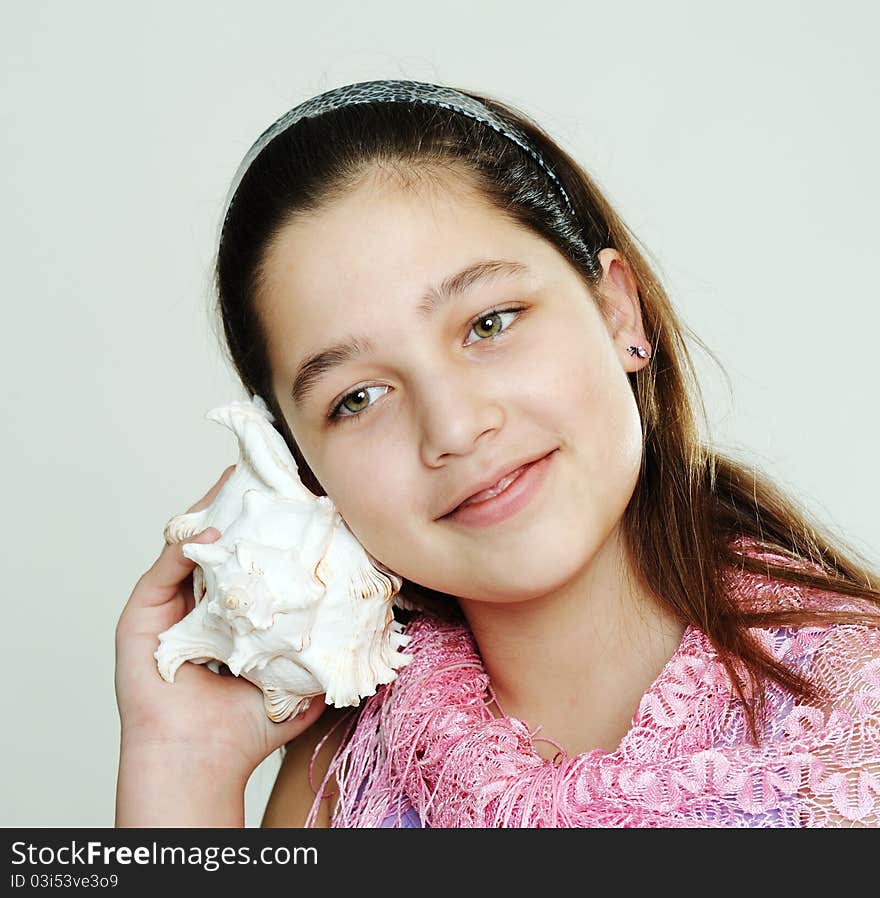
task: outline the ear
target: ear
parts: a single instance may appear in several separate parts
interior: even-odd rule
[[[624,369],[628,372],[636,371],[648,365],[654,349],[647,339],[642,325],[641,306],[636,279],[631,267],[623,255],[615,249],[603,248],[598,255],[603,272],[597,291],[605,313],[606,323]],[[645,347],[650,357],[642,358],[629,352],[629,346]]]

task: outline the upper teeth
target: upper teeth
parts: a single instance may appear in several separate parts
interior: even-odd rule
[[[520,474],[526,465],[523,465],[501,479],[492,487],[473,496],[461,503],[461,507],[463,507],[477,502],[484,501],[497,495],[513,482]]]

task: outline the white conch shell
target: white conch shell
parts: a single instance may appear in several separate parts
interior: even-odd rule
[[[208,412],[206,417],[231,429],[239,440],[240,459],[209,508],[172,517],[164,531],[169,542],[181,542],[212,526],[221,532],[220,538],[209,544],[187,543],[182,554],[198,563],[194,571],[195,608],[179,622],[159,635],[159,647],[155,654],[161,676],[171,683],[179,666],[187,660],[219,670],[219,662],[262,689],[267,715],[278,722],[307,709],[313,696],[326,692],[325,702],[340,707],[356,705],[380,684],[391,682],[412,656],[398,651],[410,641],[391,610],[403,580],[373,559],[352,534],[328,497],[317,497],[300,482],[297,466],[281,435],[271,426],[274,419],[263,399],[255,394],[251,401],[236,401]]]

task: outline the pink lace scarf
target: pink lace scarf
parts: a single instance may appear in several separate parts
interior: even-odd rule
[[[820,707],[792,703],[791,696],[773,684],[768,687],[768,713],[759,748],[748,742],[742,705],[708,638],[698,628],[688,627],[678,649],[641,700],[627,735],[612,754],[599,749],[553,763],[536,753],[528,727],[519,719],[493,717],[489,682],[469,628],[424,614],[407,624],[413,658],[392,683],[382,687],[362,704],[317,794],[307,825],[313,824],[324,791],[334,777],[340,792],[331,826],[372,827],[412,807],[430,827],[557,827],[880,826],[880,628],[848,625],[754,631],[774,655],[829,688],[833,703]],[[743,573],[732,587],[763,596],[774,606],[799,606],[804,598],[799,589]],[[833,607],[866,607],[837,599]]]

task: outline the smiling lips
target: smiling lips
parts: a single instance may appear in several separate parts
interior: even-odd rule
[[[458,507],[465,507],[483,501],[490,499],[499,494],[511,484],[524,470],[530,462],[521,466],[502,478],[492,487],[478,493],[461,503]]]
[[[470,488],[474,491],[460,500],[457,504],[447,508],[442,517],[449,516],[459,509],[472,505],[488,501],[501,493],[517,480],[529,466],[546,457],[548,452],[524,458],[516,468],[497,467],[491,478],[476,483]]]

